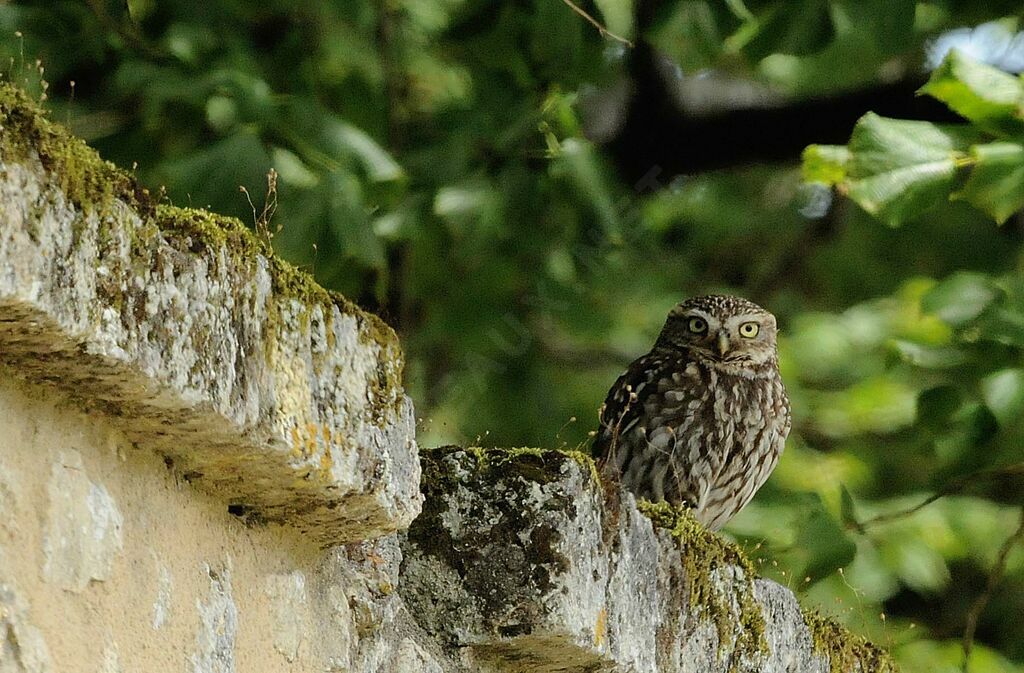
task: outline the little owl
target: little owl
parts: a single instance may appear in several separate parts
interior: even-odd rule
[[[748,503],[776,466],[791,426],[790,406],[778,369],[776,344],[777,326],[773,315],[753,303],[739,297],[711,295],[688,299],[673,308],[651,352],[635,360],[613,385],[600,411],[594,454],[621,479],[622,484],[639,498],[689,506],[697,519],[713,531],[722,527]]]

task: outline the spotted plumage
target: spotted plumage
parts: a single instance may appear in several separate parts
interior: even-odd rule
[[[623,485],[638,497],[690,506],[697,519],[712,529],[719,529],[748,503],[776,466],[791,425],[789,403],[778,369],[776,342],[777,326],[773,315],[753,303],[738,297],[714,295],[688,299],[673,308],[651,352],[635,360],[614,384],[601,408],[594,452],[605,468],[617,474]]]

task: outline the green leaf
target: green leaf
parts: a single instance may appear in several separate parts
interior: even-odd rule
[[[922,309],[926,312],[934,314],[942,320],[954,327],[964,326],[979,317],[992,303],[998,297],[998,290],[987,276],[975,273],[961,272],[953,275],[937,285],[922,298]]]
[[[1024,315],[1015,310],[998,307],[986,313],[979,325],[981,337],[986,340],[1017,347],[1024,347]]]
[[[327,192],[327,215],[330,228],[343,254],[355,259],[368,268],[383,269],[386,263],[383,243],[376,235],[366,214],[367,209],[365,204],[361,182],[357,176],[340,169],[328,175],[324,185]]]
[[[744,23],[738,31],[726,41],[726,45],[734,49],[740,47],[753,59],[759,59],[773,53],[799,55],[807,55],[819,52],[831,42],[835,35],[829,0],[777,0],[755,15],[754,19]]]
[[[338,151],[355,157],[363,167],[371,181],[382,182],[397,180],[404,176],[404,171],[387,150],[382,147],[368,134],[359,128],[346,122],[336,120],[327,126],[327,139]]]
[[[934,442],[934,452],[945,468],[935,477],[934,482],[940,484],[957,474],[963,474],[984,467],[991,459],[992,453],[984,450],[985,446],[999,430],[999,423],[992,411],[982,404],[972,402],[963,406],[951,419],[952,423],[947,430],[939,435]]]
[[[920,91],[943,101],[953,110],[969,120],[992,130],[1013,132],[1024,128],[1024,85],[1019,78],[970,58],[957,49],[952,49]]]
[[[908,42],[915,39],[914,31],[915,9],[917,3],[912,0],[833,0],[833,6],[838,8],[846,16],[852,30],[860,37],[861,35],[875,43],[883,53],[900,54],[906,51]]]
[[[963,400],[959,389],[951,385],[944,385],[928,389],[920,393],[917,404],[917,422],[922,426],[933,429],[939,428],[948,423],[950,419],[962,406]]]
[[[316,186],[321,178],[314,172],[294,153],[281,147],[274,147],[271,151],[272,164],[279,174],[284,183],[300,188],[310,188]]]
[[[856,556],[856,546],[833,516],[825,508],[819,497],[815,493],[811,510],[798,535],[795,546],[807,553],[807,560],[803,567],[802,576],[809,577],[812,583],[823,579],[839,568],[846,567]]]
[[[846,527],[859,527],[860,525],[856,512],[855,505],[852,496],[844,484],[840,483],[840,514],[841,520]]]
[[[966,355],[956,348],[948,346],[927,346],[915,342],[903,340],[894,340],[894,346],[903,359],[916,366],[928,369],[945,369],[960,366],[967,361]]]
[[[1013,214],[1024,208],[1024,146],[1018,142],[996,142],[972,147],[971,154],[974,164],[964,188],[956,194],[956,198],[963,198],[995,219],[997,223],[1002,224]]]
[[[807,146],[802,155],[802,169],[803,179],[807,182],[817,182],[829,185],[835,185],[841,183],[846,177],[846,172],[850,159],[850,151],[846,146],[838,145],[816,145]]]
[[[967,127],[937,125],[926,122],[888,119],[869,112],[858,121],[849,144],[850,158],[848,169],[847,194],[863,208],[892,226],[897,226],[946,198],[952,190],[958,165],[965,158],[967,150],[978,135]]]
[[[941,590],[949,581],[950,577],[948,568],[942,555],[928,544],[925,540],[917,536],[907,535],[902,538],[899,544],[889,546],[885,551],[888,563],[896,572],[903,582],[916,591],[927,594],[933,594]]]
[[[126,0],[127,9],[131,20],[137,23],[143,21],[146,17],[150,15],[155,7],[155,0]]]
[[[984,399],[988,408],[1002,426],[1009,426],[1019,421],[1024,410],[1024,370],[1018,369],[1005,369],[994,373],[982,380],[981,387]]]
[[[726,8],[726,3],[695,0],[690,2],[657,3],[652,7],[654,14],[646,39],[661,52],[676,62],[686,71],[696,70],[712,66],[722,50],[725,37],[735,26],[736,21]]]

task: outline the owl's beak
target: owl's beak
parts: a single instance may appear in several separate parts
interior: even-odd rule
[[[717,345],[720,356],[724,357],[730,348],[730,344],[727,336],[724,331],[718,333],[717,338]]]

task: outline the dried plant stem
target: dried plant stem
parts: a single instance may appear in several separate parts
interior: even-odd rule
[[[608,30],[605,26],[598,21],[591,15],[578,6],[571,0],[563,0],[564,3],[580,16],[597,29],[600,34],[604,37],[610,38],[621,43],[626,45],[631,48],[634,46],[633,42]]]

